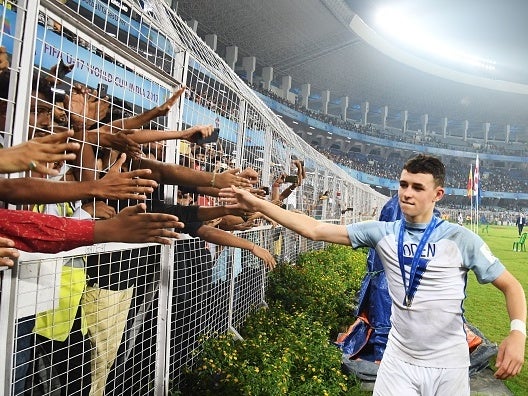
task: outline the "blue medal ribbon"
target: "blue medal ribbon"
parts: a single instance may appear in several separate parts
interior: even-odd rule
[[[403,304],[409,308],[412,304],[413,295],[412,291],[419,260],[425,246],[438,222],[437,216],[434,216],[427,226],[422,236],[412,259],[409,274],[409,284],[407,287],[406,278],[406,273],[404,263],[403,247],[404,245],[404,237],[406,222],[402,216],[398,242],[398,259],[404,287],[405,293]]]

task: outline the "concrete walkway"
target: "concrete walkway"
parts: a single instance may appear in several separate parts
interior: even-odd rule
[[[493,370],[490,368],[487,368],[471,377],[470,382],[471,395],[480,396],[512,396],[511,391],[504,385],[503,381],[494,378],[493,374]]]

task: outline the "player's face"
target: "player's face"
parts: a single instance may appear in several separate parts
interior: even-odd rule
[[[409,222],[418,223],[428,223],[432,217],[434,207],[436,202],[440,200],[444,194],[444,190],[441,186],[436,186],[432,175],[423,173],[413,173],[403,170],[400,179],[400,186],[398,192],[400,207],[406,218]]]

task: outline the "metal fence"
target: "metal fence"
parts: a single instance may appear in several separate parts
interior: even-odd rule
[[[4,47],[9,66],[0,67],[0,75],[5,82],[0,100],[4,117],[2,144],[6,147],[26,141],[36,133],[54,133],[59,126],[80,130],[83,149],[80,163],[60,167],[63,179],[73,172],[79,180],[89,180],[108,170],[115,161],[115,153],[104,149],[101,138],[89,139],[89,131],[123,118],[137,116],[153,110],[156,116],[142,129],[172,131],[198,124],[213,124],[221,130],[217,143],[201,147],[176,139],[143,144],[144,155],[161,163],[186,165],[202,171],[225,171],[234,167],[258,169],[260,177],[258,186],[270,186],[279,175],[296,173],[291,159],[302,159],[308,176],[283,204],[288,208],[303,211],[327,221],[352,222],[375,214],[387,199],[349,176],[302,140],[260,101],[253,91],[171,10],[160,2],[94,0],[0,1],[2,25],[0,45]],[[109,243],[89,246],[58,254],[23,253],[14,269],[0,268],[0,351],[5,357],[0,364],[0,392],[6,395],[162,395],[179,386],[184,366],[192,366],[198,354],[201,339],[231,330],[235,334],[251,311],[264,304],[267,270],[249,250],[215,244],[183,235],[170,246]],[[260,220],[251,230],[235,233],[270,251],[278,260],[294,262],[300,252],[321,248],[323,244],[306,240],[289,231]],[[39,95],[31,84],[45,79],[53,83],[51,123],[39,125]],[[160,200],[169,205],[183,202],[187,193],[181,186],[166,183],[148,199],[150,204]],[[182,84],[188,86],[185,95],[166,109],[160,108]],[[71,101],[81,86],[92,88],[79,109]],[[194,204],[219,205],[217,198],[194,194]],[[73,68],[66,74],[56,73],[60,59]],[[24,206],[8,205],[12,210],[37,208],[29,202]],[[131,202],[113,203],[118,210]],[[5,177],[28,177],[24,173]],[[97,206],[96,200],[81,202]],[[52,205],[57,214],[65,214]]]

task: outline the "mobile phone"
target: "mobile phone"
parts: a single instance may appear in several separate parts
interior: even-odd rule
[[[108,90],[108,86],[109,85],[100,83],[97,88],[98,97],[101,98],[105,98],[107,95]]]
[[[220,130],[219,128],[214,128],[212,133],[211,135],[204,138],[197,139],[196,142],[197,144],[202,145],[208,143],[214,143],[218,140],[219,136]]]
[[[287,183],[296,183],[298,182],[298,178],[297,175],[288,175],[290,176],[286,176],[285,181]]]
[[[57,77],[60,78],[64,78],[66,74],[68,74],[71,70],[71,68],[67,66],[66,65],[63,60],[62,58],[61,58],[57,67]]]
[[[261,189],[262,190],[264,191],[265,195],[269,195],[269,187],[267,186],[262,186]]]

